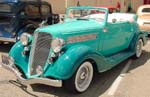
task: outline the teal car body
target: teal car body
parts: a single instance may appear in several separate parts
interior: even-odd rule
[[[88,61],[92,63],[94,68],[98,72],[103,72],[108,70],[115,66],[121,62],[132,56],[136,54],[136,46],[138,39],[142,39],[143,44],[146,44],[146,38],[143,32],[140,31],[136,22],[136,15],[132,14],[119,13],[109,14],[108,9],[106,8],[96,8],[88,6],[81,7],[72,7],[68,8],[65,21],[62,23],[36,29],[33,37],[30,37],[30,41],[28,45],[24,46],[21,41],[17,42],[10,50],[9,55],[14,60],[14,64],[21,70],[26,79],[39,78],[51,78],[60,80],[64,81],[69,79],[75,74],[77,70],[83,62]],[[71,18],[69,17],[70,11],[75,10],[79,10],[82,14],[84,9],[88,10],[98,10],[100,15],[100,19],[95,19],[96,15],[90,17],[88,16]],[[63,44],[60,50],[56,54],[53,48],[52,42],[56,39],[62,39],[64,44]],[[119,19],[118,14],[120,17],[125,16],[127,19],[127,16],[132,17],[132,21],[122,20],[118,20],[118,22],[112,22],[111,20],[113,14],[116,19]],[[28,47],[28,53],[24,55],[25,47]],[[40,66],[42,73],[37,73],[37,69]],[[91,11],[90,14],[93,12]],[[78,17],[78,11],[77,14]]]

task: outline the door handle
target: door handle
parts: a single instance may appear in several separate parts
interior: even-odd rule
[[[107,28],[103,28],[103,32],[106,33],[108,32],[108,29]]]

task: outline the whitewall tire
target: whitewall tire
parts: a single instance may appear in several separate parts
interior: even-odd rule
[[[135,57],[138,58],[142,55],[143,43],[142,39],[139,39],[136,44],[135,49]]]
[[[91,83],[93,78],[93,66],[90,62],[86,61],[87,62],[83,62],[77,70],[73,77],[70,79],[66,81],[68,82],[65,82],[66,88],[71,91],[74,92],[81,93],[87,90]]]

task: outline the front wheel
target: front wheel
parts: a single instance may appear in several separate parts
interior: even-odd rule
[[[64,84],[66,88],[70,91],[74,92],[81,93],[87,90],[87,89],[90,85],[91,81],[92,83],[93,75],[93,67],[91,63],[87,61],[83,63],[82,63],[76,72],[76,74],[70,79],[65,81]]]
[[[138,58],[140,57],[142,53],[143,43],[142,39],[139,39],[136,44],[135,49],[135,57]]]

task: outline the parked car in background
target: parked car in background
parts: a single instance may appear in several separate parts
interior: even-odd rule
[[[38,27],[39,27],[39,24],[44,23],[42,24],[46,23],[48,25],[54,24],[59,22],[59,17],[57,14],[53,14],[52,9],[50,4],[44,1],[40,2],[37,1],[39,0],[0,0],[0,42],[15,42],[20,39],[19,38],[22,33],[27,32],[31,34],[32,34],[34,30]]]
[[[137,11],[138,19],[137,21],[141,30],[148,32],[149,35],[150,33],[150,5],[143,5],[139,7]]]
[[[33,36],[29,34],[25,33],[22,34],[20,41],[15,44],[11,49],[8,56],[2,55],[2,66],[3,66],[11,71],[16,75],[18,79],[21,84],[27,84],[40,83],[49,85],[57,87],[61,87],[63,86],[70,91],[75,92],[81,93],[86,91],[92,82],[93,76],[96,72],[103,72],[108,70],[112,68],[121,62],[127,59],[132,56],[139,58],[142,53],[142,48],[146,43],[147,38],[145,37],[144,33],[140,31],[136,21],[137,21],[137,16],[134,14],[121,13],[117,13],[109,14],[109,10],[106,8],[99,8],[87,6],[81,6],[79,7],[72,7],[68,8],[65,21],[62,23],[36,29]],[[96,11],[102,13],[92,13],[93,10],[98,10]]]

